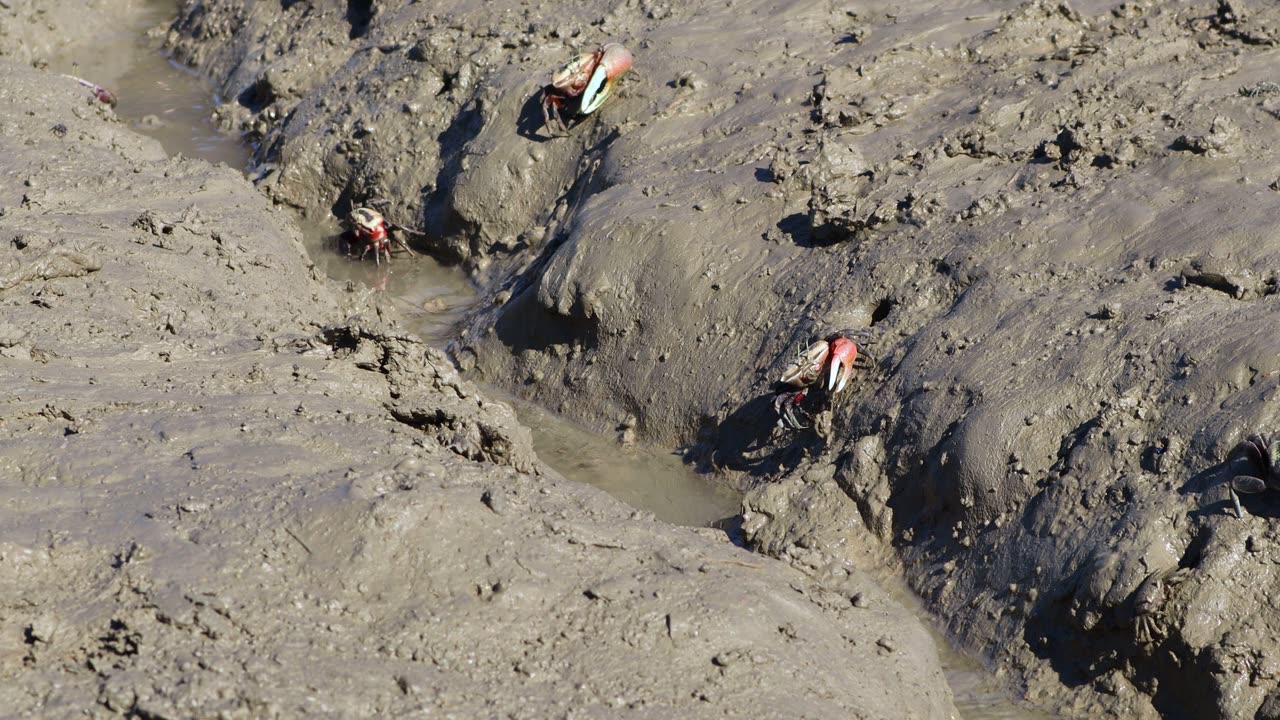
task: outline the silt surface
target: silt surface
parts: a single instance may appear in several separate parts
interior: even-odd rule
[[[828,568],[854,565],[902,573],[962,648],[984,659],[1032,702],[1076,717],[1274,717],[1280,701],[1276,499],[1270,492],[1244,498],[1245,518],[1231,513],[1225,484],[1239,472],[1260,472],[1232,449],[1252,432],[1275,432],[1280,373],[1277,208],[1280,89],[1275,76],[1280,13],[1267,2],[780,2],[350,3],[255,3],[187,2],[167,38],[175,56],[208,72],[227,99],[219,121],[257,141],[255,183],[274,200],[324,218],[373,197],[431,234],[417,246],[467,270],[484,295],[449,352],[465,376],[497,384],[605,433],[629,427],[642,442],[687,448],[688,458],[749,488],[741,529],[751,546],[820,578]],[[776,432],[770,386],[797,350],[818,336],[843,327],[871,329],[873,366],[839,399],[811,401],[812,430]],[[555,67],[608,39],[628,45],[637,60],[616,97],[562,138],[543,131],[537,93]]]
[[[489,399],[448,357],[409,329],[391,296],[357,283],[331,281],[312,260],[292,214],[231,167],[168,155],[158,141],[142,136],[55,67],[68,44],[151,11],[126,2],[0,5],[0,240],[0,495],[0,709],[17,717],[364,717],[432,714],[459,717],[950,717],[955,713],[931,637],[911,613],[852,563],[834,563],[817,574],[740,548],[721,530],[669,526],[586,485],[567,481],[541,461],[508,404]],[[278,12],[323,12],[311,4],[289,3]]]

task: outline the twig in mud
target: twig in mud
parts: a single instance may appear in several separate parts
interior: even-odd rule
[[[763,569],[763,565],[749,563],[741,561],[731,560],[719,560],[714,559],[705,561],[704,565],[711,563],[719,564],[732,565],[752,569]]]
[[[585,546],[607,549],[618,549],[625,550],[629,548],[624,544],[605,542],[585,541],[575,538],[570,538],[569,540],[570,544],[577,544]]]
[[[417,235],[425,238],[428,234],[424,231],[404,225],[387,223],[394,229],[403,231],[409,234]]]
[[[1005,187],[1009,187],[1013,186],[1015,182],[1020,176],[1023,170],[1023,166],[1018,166],[1005,184]]]
[[[517,555],[513,559],[516,565],[517,565],[523,569],[531,576],[536,577],[541,577],[523,563]]]
[[[297,542],[305,550],[308,555],[313,555],[312,551],[304,541],[289,528],[285,525],[284,529],[287,534]]]
[[[397,237],[393,237],[394,241],[411,256],[415,256],[418,254],[412,250],[402,238]]]

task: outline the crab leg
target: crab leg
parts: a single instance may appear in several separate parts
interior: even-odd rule
[[[406,251],[408,252],[410,256],[415,256],[417,255],[407,244],[404,240],[396,236],[394,239],[396,243]],[[388,258],[390,256],[388,250]]]

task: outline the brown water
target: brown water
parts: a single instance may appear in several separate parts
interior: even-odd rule
[[[447,267],[422,254],[410,256],[398,247],[390,262],[375,263],[372,256],[363,260],[346,256],[341,240],[342,228],[336,218],[314,220],[295,215],[304,236],[304,243],[315,265],[331,278],[373,288],[391,298],[410,328],[429,343],[442,348],[454,335],[454,329],[477,302],[476,292],[462,272],[456,268]]]
[[[174,0],[137,0],[127,13],[127,23],[67,47],[49,61],[49,70],[78,76],[113,91],[118,101],[116,110],[119,117],[143,134],[157,139],[168,153],[196,157],[242,169],[248,165],[249,151],[238,138],[218,130],[209,119],[216,99],[209,85],[193,72],[169,60],[161,51],[163,33],[177,12]]]
[[[50,70],[78,75],[110,89],[118,96],[117,115],[140,132],[157,139],[167,152],[246,169],[250,152],[237,137],[220,132],[209,119],[215,103],[213,89],[197,75],[165,58],[160,49],[162,32],[176,13],[174,0],[140,0],[132,9],[126,31],[106,33],[71,47],[49,62]],[[703,526],[738,512],[738,494],[691,470],[675,454],[651,448],[622,448],[614,439],[582,429],[536,406],[508,397],[523,423],[531,429],[539,457],[570,479],[599,487],[622,500],[667,522]],[[352,261],[338,251],[339,221],[332,218],[322,221],[300,221],[311,257],[330,277],[376,288],[393,299],[412,328],[430,342],[442,346],[453,337],[455,327],[476,302],[475,292],[463,274],[427,258],[398,255],[394,261],[378,266],[369,261]],[[1012,704],[1004,687],[974,661],[955,652],[941,636],[936,636],[938,648],[962,718],[969,720],[1043,720],[1052,717]],[[898,588],[900,600],[931,621],[905,586]]]
[[[653,513],[657,519],[678,525],[703,526],[740,513],[740,494],[691,470],[676,453],[641,446],[623,447],[614,439],[585,429],[557,417],[539,406],[504,394],[502,398],[514,407],[522,423],[531,428],[536,451],[540,457],[567,478],[596,486],[630,505]]]

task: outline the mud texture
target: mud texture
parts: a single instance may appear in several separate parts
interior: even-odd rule
[[[241,99],[226,119],[259,136],[260,184],[276,198],[315,213],[344,212],[350,201],[385,196],[398,214],[432,229],[429,250],[470,267],[493,301],[452,349],[462,368],[610,432],[629,422],[646,442],[691,445],[691,457],[754,483],[744,527],[757,548],[810,568],[874,556],[898,565],[962,646],[989,659],[1034,701],[1078,716],[1270,717],[1280,695],[1280,626],[1275,495],[1246,496],[1243,521],[1226,512],[1230,450],[1249,432],[1275,430],[1280,379],[1278,190],[1280,13],[1273,4],[1232,0],[1165,3],[1062,2],[866,3],[785,2],[349,3],[346,14],[323,3],[249,4],[227,1],[188,3],[169,40],[178,54],[224,81],[224,95]],[[768,386],[798,346],[838,327],[872,327],[877,367],[832,409],[817,405],[816,432],[774,434]],[[637,59],[621,95],[562,139],[541,132],[535,91],[563,60],[606,39],[626,43]]]
[[[507,405],[483,398],[442,353],[400,330],[378,294],[326,282],[307,258],[292,218],[232,169],[164,155],[158,144],[128,130],[83,88],[17,62],[0,58],[0,318],[0,709],[13,717],[360,717],[414,715],[465,717],[950,717],[954,710],[930,638],[917,620],[854,567],[838,564],[815,576],[733,546],[722,531],[670,527],[543,467]],[[83,3],[44,3],[49,32],[75,33]],[[27,58],[12,24],[15,9],[3,4],[5,55]],[[97,27],[117,21],[128,7],[102,3]]]

